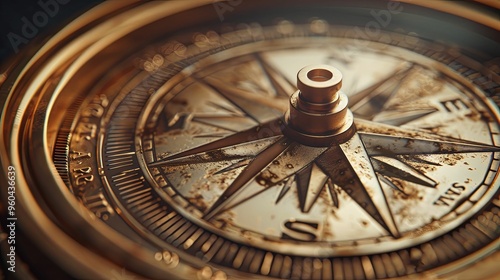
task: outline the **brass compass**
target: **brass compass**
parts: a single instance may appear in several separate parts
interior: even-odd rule
[[[487,5],[444,2],[326,1],[166,1],[133,3],[109,1],[86,13],[46,42],[29,60],[2,71],[2,180],[7,182],[15,169],[15,212],[4,212],[4,220],[15,217],[18,225],[17,260],[26,264],[25,275],[43,277],[53,274],[26,256],[30,250],[47,258],[59,276],[83,278],[226,279],[380,279],[404,277],[465,278],[487,278],[499,274],[500,201],[498,175],[500,161],[499,66],[498,20]],[[9,206],[9,193],[2,193],[3,205]]]

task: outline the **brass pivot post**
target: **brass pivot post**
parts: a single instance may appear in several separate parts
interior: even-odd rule
[[[356,131],[353,122],[353,116],[347,106],[348,102],[347,96],[339,91],[342,84],[342,73],[337,69],[328,65],[314,65],[305,67],[298,72],[297,79],[297,83],[298,91],[291,95],[289,109],[285,116],[285,126],[283,131],[285,135],[303,144],[311,146],[326,146],[343,143],[352,137]]]

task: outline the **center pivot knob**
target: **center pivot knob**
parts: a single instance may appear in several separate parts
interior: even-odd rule
[[[297,79],[297,83],[298,91],[291,95],[289,109],[285,116],[285,127],[283,131],[285,135],[303,144],[311,146],[326,146],[343,143],[350,139],[355,134],[355,128],[351,111],[347,108],[348,102],[347,96],[339,91],[342,84],[342,73],[337,69],[328,65],[314,65],[305,67],[298,72]]]

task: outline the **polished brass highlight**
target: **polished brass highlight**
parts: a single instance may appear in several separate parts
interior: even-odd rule
[[[302,68],[297,75],[297,86],[298,90],[291,96],[290,100],[289,109],[286,114],[284,133],[293,139],[303,144],[313,146],[328,146],[332,144],[339,144],[345,142],[353,136],[355,131],[352,114],[347,106],[348,102],[347,96],[343,93],[339,91],[342,85],[342,73],[334,67],[327,65],[313,65]]]

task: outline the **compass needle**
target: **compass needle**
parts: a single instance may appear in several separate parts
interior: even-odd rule
[[[231,87],[224,81],[212,78],[205,78],[205,82],[211,87],[222,95],[259,124],[263,123],[280,116],[284,110],[283,102],[279,102],[279,100],[275,100],[275,102],[271,102],[268,97],[260,96],[250,96],[243,90],[236,87]]]
[[[258,174],[267,166],[289,147],[290,143],[285,137],[283,137],[257,155],[252,160],[238,176],[207,211],[204,215],[203,218],[208,220],[217,215],[230,200]]]
[[[333,183],[339,186],[359,205],[386,230],[395,237],[399,237],[400,235],[395,224],[384,194],[377,177],[369,160],[368,156],[364,150],[363,145],[359,137],[355,136],[352,140],[347,142],[339,147],[332,147],[315,161],[331,179]]]
[[[416,183],[425,186],[430,187],[434,187],[438,184],[436,182],[421,172],[416,169],[404,164],[404,163],[393,158],[383,157],[372,157],[371,161],[375,171],[383,175],[399,178],[403,180]]]
[[[279,128],[279,120],[273,120],[265,124],[242,131],[212,142],[178,153],[169,156],[154,163],[152,163],[152,166],[156,166],[163,165],[170,161],[177,159],[217,150],[246,143],[255,142],[265,139],[274,137],[281,134],[281,130]]]
[[[388,150],[392,154],[396,155],[429,154],[442,154],[465,153],[492,152],[496,152],[500,151],[500,147],[480,143],[472,144],[469,142],[459,142],[460,140],[451,141],[435,140],[411,138],[407,137],[402,137],[364,133],[360,133],[362,139],[368,152],[371,156],[384,155]]]
[[[355,115],[369,120],[373,119],[376,113],[383,111],[387,104],[387,103],[391,98],[399,89],[409,73],[413,69],[413,65],[407,66],[407,62],[405,65],[400,67],[383,79],[369,87],[356,93],[350,95],[349,100],[350,100],[349,105]]]
[[[281,97],[288,98],[290,94],[294,92],[296,88],[281,72],[275,69],[266,59],[262,57],[262,54],[255,54],[255,58],[260,64],[265,74],[268,78],[271,83],[276,95]]]
[[[301,208],[301,211],[305,213],[309,212],[312,207],[316,202],[325,186],[328,177],[322,172],[319,169],[314,163],[297,173],[297,186],[298,190],[299,204]]]

